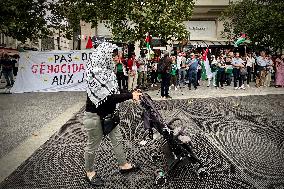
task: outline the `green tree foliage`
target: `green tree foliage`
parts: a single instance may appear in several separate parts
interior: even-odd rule
[[[231,4],[223,13],[221,18],[224,22],[224,28],[223,35],[228,38],[233,40],[240,36],[240,32],[246,33],[252,42],[252,43],[267,47],[271,47],[275,50],[281,48],[283,49],[284,33],[284,4],[282,0],[242,0]]]
[[[10,36],[23,42],[27,39],[36,39],[43,36],[48,35],[49,31],[47,27],[45,18],[48,5],[47,0],[0,0],[0,33],[4,33],[5,35]]]
[[[154,36],[160,37],[166,41],[173,38],[180,40],[188,37],[189,34],[183,24],[183,21],[189,20],[192,14],[192,11],[194,4],[193,0],[124,0],[126,1],[116,0],[59,0],[56,4],[69,9],[68,10],[56,12],[67,19],[68,21],[83,20],[92,24],[92,26],[96,26],[98,22],[102,22],[111,29],[115,40],[127,42],[142,41],[145,39],[145,35],[148,31]],[[66,14],[67,11],[73,14]]]
[[[192,10],[194,5],[194,0],[104,0],[4,0],[0,0],[1,13],[0,22],[0,32],[17,39],[21,41],[28,39],[34,39],[43,37],[48,35],[52,32],[51,28],[59,30],[70,39],[73,33],[80,30],[80,19],[92,23],[92,26],[96,26],[99,22],[103,22],[112,30],[115,40],[120,40],[125,42],[144,41],[146,32],[150,32],[154,36],[159,37],[166,41],[173,38],[180,40],[188,37],[189,34],[183,24],[183,21],[189,20],[192,14]]]

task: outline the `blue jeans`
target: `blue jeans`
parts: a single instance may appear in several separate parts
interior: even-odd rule
[[[191,88],[191,84],[193,84],[194,88],[197,88],[197,72],[198,71],[189,69],[188,71],[189,79],[188,87]]]
[[[181,68],[180,70],[179,68],[179,74],[178,81],[179,79],[178,85],[184,84],[183,85],[185,84],[186,71],[185,68]]]

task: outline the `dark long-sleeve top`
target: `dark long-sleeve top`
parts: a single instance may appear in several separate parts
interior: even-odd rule
[[[113,114],[116,109],[116,104],[120,103],[133,98],[133,97],[132,93],[128,92],[127,93],[115,94],[110,95],[105,102],[100,105],[97,107],[95,107],[95,106],[88,96],[87,95],[86,108],[86,112],[97,113],[100,117],[104,117],[108,115],[109,114]]]

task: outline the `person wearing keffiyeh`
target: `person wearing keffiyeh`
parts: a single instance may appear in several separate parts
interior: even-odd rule
[[[119,93],[118,85],[115,70],[115,66],[113,62],[113,52],[118,46],[105,42],[100,45],[96,48],[87,64],[86,74],[87,88],[87,98],[85,114],[83,123],[88,136],[88,140],[85,152],[85,160],[86,178],[89,183],[94,186],[100,186],[104,183],[100,176],[95,172],[93,168],[95,157],[95,151],[97,150],[104,135],[101,120],[108,116],[113,114],[117,109],[118,103],[131,99],[138,102],[142,93],[135,91],[132,93],[129,92],[125,93]],[[139,166],[127,162],[126,159],[122,144],[122,136],[118,126],[117,126],[108,134],[113,145],[113,149],[118,161],[121,174],[138,170]]]

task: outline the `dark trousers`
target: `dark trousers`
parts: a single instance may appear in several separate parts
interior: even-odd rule
[[[152,71],[151,74],[151,80],[152,84],[156,84],[157,83],[157,79],[158,75],[157,71]]]
[[[218,87],[220,86],[223,87],[223,85],[226,79],[225,76],[225,70],[223,69],[219,69],[217,73],[217,82],[216,80],[217,84],[217,88]]]
[[[189,68],[188,74],[189,80],[188,87],[191,88],[191,84],[193,84],[194,88],[197,88],[197,71],[195,70],[190,70]]]
[[[235,68],[233,69],[234,83],[234,87],[237,87],[237,83],[239,80],[239,87],[241,87],[243,83],[243,78],[245,78],[241,76],[240,73],[240,69]]]
[[[252,76],[251,78],[252,74],[252,67],[249,67],[248,65],[247,70],[248,73],[247,78],[247,83],[248,85],[250,81],[251,83]]]
[[[14,84],[13,75],[13,70],[12,69],[10,70],[2,70],[2,72],[5,78],[7,85],[8,86],[12,86]]]
[[[124,73],[122,72],[117,72],[116,77],[117,75],[118,86],[120,91],[125,90],[126,90],[126,86]]]
[[[162,76],[161,89],[161,96],[164,97],[168,97],[169,95],[169,91],[170,81],[171,77],[170,74],[166,73],[164,73],[160,76]]]
[[[231,84],[232,79],[231,78],[231,73],[225,73],[226,83],[227,86],[230,86]]]

